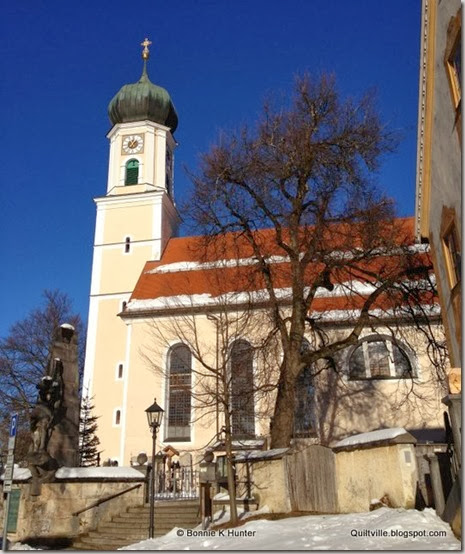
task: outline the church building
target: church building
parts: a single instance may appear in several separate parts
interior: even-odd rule
[[[228,403],[231,407],[233,438],[238,449],[267,448],[275,392],[271,392],[264,367],[281,355],[258,349],[266,322],[261,291],[247,286],[248,271],[254,256],[244,243],[238,250],[228,246],[229,236],[220,237],[221,246],[206,257],[202,250],[202,237],[178,237],[181,218],[175,204],[174,165],[178,117],[169,92],[149,80],[147,65],[150,42],[146,39],[143,44],[143,71],[138,82],[124,85],[111,100],[108,111],[112,126],[107,136],[109,143],[108,180],[106,194],[95,199],[97,208],[83,392],[93,398],[103,459],[111,459],[124,466],[132,464],[139,453],[151,451],[151,435],[144,410],[155,401],[166,411],[158,437],[157,450],[170,446],[178,452],[192,454],[194,460],[200,460],[206,448],[220,444],[224,420],[221,398],[217,396],[219,366],[226,363],[231,387]],[[303,369],[296,394],[295,439],[330,444],[346,436],[388,427],[404,427],[421,440],[441,440],[443,409],[441,401],[444,391],[428,359],[426,339],[407,324],[399,324],[396,336],[381,316],[376,327],[369,325],[358,343],[337,356],[338,371],[313,378],[310,368]],[[350,328],[349,308],[354,308],[339,286],[321,290],[316,307],[330,333],[341,334]],[[414,220],[407,218],[399,224],[405,235],[413,234]],[[431,309],[431,325],[440,333],[439,313]],[[244,307],[252,302],[258,307],[247,314]],[[412,246],[421,255],[425,245]],[[276,251],[275,264],[284,263]],[[362,297],[367,288],[359,287],[358,296]],[[267,230],[262,230],[263,240],[267,240]]]

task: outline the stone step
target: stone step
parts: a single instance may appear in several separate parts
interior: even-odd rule
[[[189,503],[185,503],[173,504],[155,504],[154,509],[162,512],[181,512],[199,509],[199,503]],[[149,512],[150,508],[147,504],[146,505],[128,508],[128,512]]]
[[[105,538],[114,539],[120,541],[127,540],[131,542],[137,542],[137,540],[141,540],[147,537],[148,533],[148,528],[146,529],[133,530],[131,531],[127,530],[123,530],[125,532],[117,532],[122,530],[116,530],[118,529],[106,530],[100,530],[92,531],[88,532],[87,537],[93,539]]]
[[[132,522],[115,518],[109,522],[107,521],[103,522],[98,525],[99,530],[104,528],[127,529],[132,529],[147,528],[149,524],[149,518]],[[194,527],[200,523],[200,518],[196,516],[195,517],[183,518],[154,518],[155,525],[164,527],[169,526],[172,528],[176,526],[189,528]]]
[[[145,532],[149,528],[149,523],[148,521],[135,526],[124,526],[119,524],[115,524],[112,522],[99,524],[97,530],[91,532],[95,534],[95,532],[108,534],[123,535],[126,533],[132,533]],[[193,528],[200,524],[200,520],[196,519],[195,520],[185,521],[155,521],[155,528],[167,530],[167,532],[175,527],[179,527],[189,529]]]
[[[147,539],[148,533],[150,508],[148,504],[128,508],[127,511],[114,516],[110,521],[103,521],[97,525],[97,529],[77,537],[72,546],[76,550],[112,550]],[[198,501],[168,501],[155,503],[155,537],[163,536],[175,527],[190,529],[200,525],[199,508]]]
[[[82,536],[74,542],[72,548],[78,550],[115,550],[123,546],[127,546],[131,544],[139,542],[148,538],[148,530],[139,537],[134,538],[124,537],[118,537],[102,534],[97,537],[91,537],[87,535]],[[155,529],[154,537],[159,537],[167,533],[160,530]]]
[[[165,517],[175,516],[186,517],[200,513],[201,512],[197,508],[189,510],[175,511],[158,510],[156,507],[154,511],[156,517],[160,516]],[[147,511],[139,511],[141,512],[134,511],[129,512],[123,512],[118,516],[128,519],[144,518],[148,518],[151,512]]]

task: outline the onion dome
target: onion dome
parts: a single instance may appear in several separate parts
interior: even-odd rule
[[[176,111],[169,94],[166,89],[152,83],[148,76],[146,66],[147,60],[149,56],[149,52],[147,46],[152,43],[146,39],[142,44],[144,48],[142,55],[144,61],[143,72],[138,82],[124,85],[113,98],[110,102],[108,109],[109,117],[113,125],[121,123],[149,120],[160,124],[170,128],[172,133],[176,130],[178,123],[178,119]]]

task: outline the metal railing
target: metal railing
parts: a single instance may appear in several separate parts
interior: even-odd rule
[[[78,511],[72,513],[73,516],[76,516],[88,510],[98,506],[105,502],[109,501],[115,498],[123,495],[142,486],[142,484],[140,483],[122,491],[112,494],[100,499],[93,503]]]
[[[159,500],[166,499],[194,499],[199,497],[199,483],[198,472],[190,468],[181,467],[176,469],[166,470],[158,470],[155,474],[155,499]]]

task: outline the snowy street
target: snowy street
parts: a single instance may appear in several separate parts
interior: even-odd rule
[[[448,525],[435,515],[434,509],[427,509],[422,512],[411,510],[382,508],[371,512],[365,513],[321,516],[303,516],[272,521],[266,520],[255,520],[233,529],[211,530],[187,530],[176,528],[162,538],[143,541],[126,547],[122,550],[308,550],[460,550],[461,546]]]

